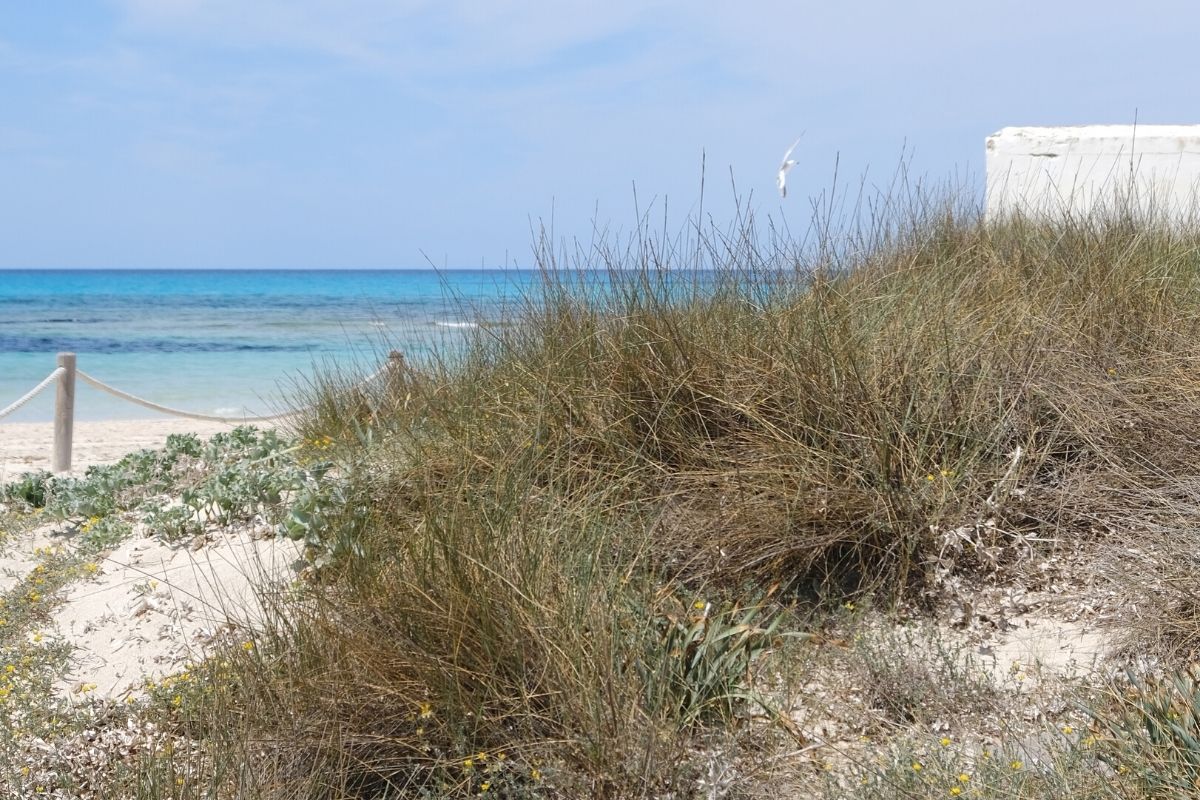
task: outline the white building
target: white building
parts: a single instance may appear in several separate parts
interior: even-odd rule
[[[1104,215],[1132,211],[1144,218],[1152,213],[1157,220],[1200,220],[1200,125],[1097,125],[1065,127],[1008,127],[986,138],[987,218],[992,221],[1018,211],[1030,216],[1083,217],[1095,213]]]

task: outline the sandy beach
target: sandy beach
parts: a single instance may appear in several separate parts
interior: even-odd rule
[[[233,429],[235,424],[168,418],[149,420],[81,421],[75,422],[72,473],[80,473],[89,465],[115,462],[128,453],[139,449],[161,447],[170,434],[194,433],[202,437]],[[0,484],[24,472],[49,468],[53,441],[53,422],[21,423],[0,423]]]
[[[178,542],[163,536],[133,513],[131,531],[109,549],[89,555],[90,566],[59,594],[50,622],[43,622],[38,633],[73,647],[72,665],[54,685],[59,696],[123,697],[143,689],[145,681],[174,674],[227,636],[245,637],[262,613],[261,598],[291,581],[305,564],[301,558],[302,544],[274,535],[274,525],[260,514],[228,525],[204,521],[196,534]],[[81,474],[88,465],[114,462],[133,450],[161,447],[171,433],[194,433],[204,438],[237,425],[177,419],[127,421],[77,422],[75,429],[74,474]],[[48,575],[53,567],[50,553],[74,552],[87,526],[78,519],[46,518],[44,523],[8,536],[0,528],[0,599],[37,569]],[[0,484],[30,470],[48,468],[53,436],[52,422],[0,424]]]

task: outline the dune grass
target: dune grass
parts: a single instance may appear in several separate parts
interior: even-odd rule
[[[257,649],[232,661],[236,677],[217,684],[192,721],[221,796],[274,798],[501,797],[726,797],[778,793],[777,757],[815,741],[777,704],[779,685],[809,679],[790,647],[820,647],[828,638],[821,611],[870,597],[882,609],[934,607],[947,577],[992,578],[1044,554],[1152,542],[1165,560],[1194,549],[1198,517],[1188,495],[1200,479],[1194,448],[1200,428],[1200,237],[1189,231],[1112,219],[990,225],[947,204],[918,204],[855,236],[793,244],[745,219],[735,231],[670,239],[641,226],[625,241],[601,241],[571,256],[540,246],[544,282],[514,320],[476,330],[465,349],[431,365],[398,369],[374,388],[346,391],[353,378],[325,374],[314,388],[316,409],[294,433],[320,445],[332,491],[316,487],[301,517],[320,564],[302,600],[278,608]],[[1080,791],[1078,796],[1137,796],[1157,784],[1137,770],[1099,772],[1095,755],[1063,744],[1035,775],[1007,751],[965,780],[947,758],[940,791],[997,797]],[[861,774],[867,796],[926,796],[939,762],[900,747],[890,761]],[[1200,628],[1184,587],[1138,606],[1171,618],[1135,646],[1186,654],[1200,644]],[[1135,703],[1111,718],[1113,748],[1145,741],[1146,714]],[[950,706],[955,696],[926,671],[931,687],[896,701],[902,717],[920,719],[928,693]],[[167,785],[144,797],[191,796]],[[815,779],[803,790],[841,796]],[[1180,752],[1190,728],[1168,744]]]
[[[755,705],[750,670],[781,629],[774,622],[794,605],[870,592],[888,603],[921,602],[942,573],[992,571],[1029,555],[1105,535],[1136,515],[1180,510],[1161,500],[1196,475],[1191,446],[1200,424],[1196,339],[1200,306],[1200,242],[1187,233],[1093,220],[1054,226],[1019,221],[992,227],[939,210],[891,227],[855,262],[826,248],[759,250],[753,225],[689,252],[641,229],[629,243],[595,248],[581,264],[543,248],[544,288],[510,326],[481,330],[464,353],[434,369],[397,376],[382,393],[346,404],[331,390],[303,433],[331,437],[356,451],[355,482],[372,514],[354,534],[364,557],[334,568],[331,592],[299,616],[281,648],[280,699],[288,714],[269,723],[289,743],[278,781],[328,779],[320,796],[384,796],[386,791],[473,795],[484,787],[522,793],[612,797],[661,795],[702,772],[696,749],[708,731],[737,738],[741,705]],[[688,267],[697,254],[721,269],[683,276],[661,270]],[[563,266],[599,268],[590,278],[563,277]]]
[[[739,232],[682,247],[640,228],[628,242],[597,246],[570,260],[543,246],[544,286],[510,325],[480,329],[465,351],[433,367],[397,373],[375,393],[345,395],[332,376],[300,434],[337,441],[359,512],[350,526],[331,517],[325,535],[351,541],[355,556],[331,561],[312,603],[287,612],[270,673],[257,675],[250,737],[287,743],[263,751],[275,796],[440,796],[691,796],[739,741],[745,753],[802,738],[757,690],[756,669],[786,631],[816,637],[795,610],[870,593],[886,605],[926,602],[945,574],[988,574],[1029,557],[1120,532],[1131,538],[1145,531],[1127,522],[1180,511],[1164,499],[1196,475],[1191,449],[1200,424],[1200,394],[1195,347],[1200,301],[1200,241],[1188,233],[1111,221],[990,226],[940,209],[901,220],[855,252],[773,245],[764,252],[750,220]],[[699,259],[719,270],[680,275]],[[562,267],[596,269],[584,279]]]

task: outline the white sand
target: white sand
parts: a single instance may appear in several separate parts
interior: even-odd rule
[[[130,452],[145,448],[155,448],[163,446],[168,435],[178,433],[194,433],[205,438],[217,432],[232,430],[234,424],[167,418],[153,420],[84,422],[78,420],[74,426],[72,472],[80,473],[89,465],[115,462]],[[0,484],[24,472],[50,468],[53,443],[53,424],[49,422],[33,423],[0,423]]]
[[[40,549],[53,546],[56,542],[51,536],[52,526],[43,526],[37,530],[18,536],[0,538],[0,593],[5,593],[18,584],[38,563],[36,552]]]
[[[242,637],[263,616],[261,600],[292,581],[302,566],[300,543],[269,538],[270,526],[262,521],[225,530],[209,525],[206,537],[175,546],[137,525],[134,535],[105,557],[99,558],[94,576],[69,586],[45,633],[62,639],[76,647],[73,668],[57,688],[70,696],[119,696],[138,691],[145,681],[177,672],[225,634]],[[205,438],[236,425],[167,419],[147,421],[76,422],[73,472],[78,474],[91,464],[110,463],[137,449],[161,447],[170,433],[194,433]],[[0,483],[24,472],[49,468],[53,436],[52,423],[0,423]],[[0,591],[7,591],[38,564],[36,549],[54,544],[71,547],[75,531],[70,524],[48,523],[37,530],[0,542]]]
[[[1107,635],[1096,627],[1031,613],[1011,630],[999,636],[994,645],[984,650],[993,657],[980,660],[997,684],[1014,679],[1021,681],[1028,679],[1035,683],[1047,677],[1062,679],[1096,674],[1107,657],[1111,655],[1114,648]]]
[[[73,667],[58,687],[60,692],[75,694],[85,686],[97,696],[120,697],[139,692],[147,679],[158,680],[183,668],[190,661],[200,660],[209,645],[219,642],[223,636],[242,637],[262,619],[263,603],[289,583],[303,565],[300,544],[289,540],[259,538],[271,529],[262,523],[257,526],[240,526],[240,530],[215,533],[203,547],[173,546],[155,537],[133,537],[99,562],[96,577],[73,586],[53,615],[55,632],[76,648]]]

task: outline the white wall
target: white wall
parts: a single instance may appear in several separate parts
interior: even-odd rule
[[[1096,125],[1068,127],[1008,127],[986,138],[987,189],[986,214],[990,221],[1017,211],[1036,216],[1085,215],[1129,208],[1136,209],[1143,215],[1152,210],[1163,219],[1200,219],[1200,125],[1174,126],[1152,125]]]

